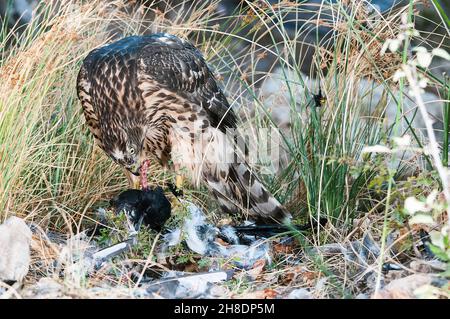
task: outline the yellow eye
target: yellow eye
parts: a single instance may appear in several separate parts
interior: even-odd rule
[[[134,155],[135,151],[134,148],[129,148],[129,153],[132,155]]]

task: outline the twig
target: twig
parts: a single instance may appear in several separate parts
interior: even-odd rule
[[[134,287],[134,289],[138,288],[139,285],[144,276],[145,272],[152,261],[152,259],[154,255],[154,250],[156,246],[156,244],[161,234],[160,231],[156,236],[153,242],[150,253],[149,253],[145,264],[136,283]]]
[[[4,293],[0,295],[0,299],[9,299],[13,296],[18,299],[22,299],[21,295],[19,294],[18,290],[21,286],[21,283],[17,282],[15,283],[11,286],[1,281],[0,282],[0,287],[2,287],[8,289]]]

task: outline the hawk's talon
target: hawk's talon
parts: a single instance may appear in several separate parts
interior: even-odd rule
[[[177,186],[172,183],[169,183],[168,186],[168,188],[172,193],[175,197],[182,197],[184,195],[182,190],[176,187]]]

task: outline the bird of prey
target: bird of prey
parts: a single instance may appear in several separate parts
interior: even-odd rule
[[[197,187],[202,183],[208,187],[224,212],[234,214],[240,211],[258,220],[284,222],[289,220],[290,214],[257,178],[247,163],[235,155],[235,150],[226,134],[227,130],[236,128],[236,117],[200,51],[187,41],[165,33],[142,36],[131,36],[94,50],[85,58],[77,78],[77,91],[87,124],[100,148],[115,161],[126,169],[130,178],[135,181],[144,175],[148,160],[155,159],[166,169],[171,169]]]

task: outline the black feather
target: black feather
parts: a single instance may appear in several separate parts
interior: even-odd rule
[[[114,207],[116,212],[119,213],[123,211],[131,218],[132,222],[136,224],[143,215],[143,223],[151,228],[155,230],[160,231],[171,214],[171,204],[166,197],[161,187],[158,187],[154,190],[150,189],[140,190],[132,189],[126,190],[110,201],[111,205]]]

